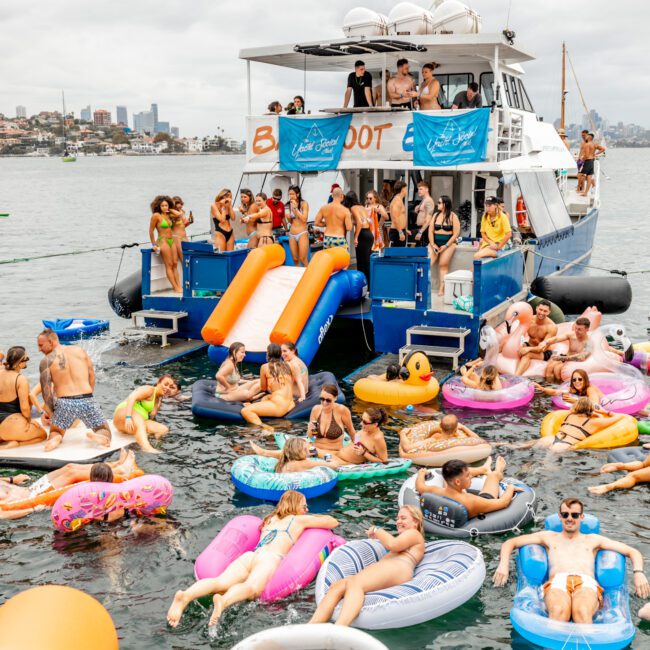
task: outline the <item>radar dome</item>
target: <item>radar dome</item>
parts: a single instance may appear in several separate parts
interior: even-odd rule
[[[388,18],[388,33],[395,35],[423,35],[431,32],[432,24],[432,14],[421,7],[409,2],[403,2],[396,5],[390,12]]]
[[[433,33],[447,33],[462,34],[479,33],[481,28],[481,18],[476,12],[457,0],[446,0],[435,9],[432,20],[433,22],[432,29]]]
[[[356,7],[349,11],[346,15],[343,22],[343,32],[346,37],[373,36],[381,36],[386,34],[386,18],[382,15],[370,9],[362,7]]]

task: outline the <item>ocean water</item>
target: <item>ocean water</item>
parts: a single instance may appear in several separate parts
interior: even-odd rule
[[[193,418],[188,402],[165,404],[160,419],[171,427],[156,456],[137,454],[142,469],[169,477],[176,492],[165,529],[136,534],[126,522],[103,528],[91,526],[68,537],[54,532],[47,512],[0,525],[0,603],[32,585],[51,583],[69,584],[96,596],[111,613],[124,649],[194,648],[228,648],[251,633],[272,626],[308,621],[315,604],[311,587],[276,605],[242,604],[226,612],[214,639],[207,632],[208,610],[199,604],[190,606],[177,631],[166,627],[165,614],[175,591],[192,583],[194,559],[231,517],[242,512],[261,515],[270,509],[235,492],[227,474],[231,463],[260,433],[244,425],[222,425]],[[82,158],[70,165],[55,159],[0,159],[0,212],[11,212],[9,219],[0,219],[0,261],[148,241],[149,203],[156,193],[180,194],[196,218],[193,233],[207,232],[209,204],[221,187],[238,188],[241,157],[196,157]],[[107,304],[106,291],[115,281],[122,254],[119,249],[71,256],[50,257],[0,266],[0,350],[19,344],[28,347],[30,383],[36,382],[39,356],[35,342],[43,318],[78,316],[111,318],[112,337],[128,322],[117,318]],[[584,499],[588,510],[601,518],[605,534],[630,544],[650,556],[650,527],[646,520],[647,486],[598,498],[588,495],[586,487],[601,482],[596,473],[607,452],[588,451],[553,459],[541,451],[507,450],[508,472],[537,490],[539,517],[554,511],[560,499],[571,494]],[[649,269],[646,200],[637,172],[650,164],[650,150],[610,150],[603,164],[602,207],[592,266],[636,272]],[[497,590],[487,580],[480,592],[465,605],[435,621],[408,629],[376,633],[378,638],[395,650],[427,648],[526,648],[521,638],[515,638],[508,618],[515,584]],[[346,484],[310,504],[314,512],[331,512],[341,521],[341,535],[357,539],[373,524],[393,528],[401,476],[393,479]],[[519,441],[537,438],[541,419],[550,407],[547,399],[536,397],[527,410],[488,416],[474,414],[462,420],[490,441]],[[313,370],[333,370],[340,378],[370,358],[359,322],[332,329],[325,350],[316,357]],[[85,343],[97,365],[97,395],[107,415],[137,385],[155,380],[155,371],[103,366],[100,353],[106,343],[100,340]],[[625,315],[604,317],[607,323],[623,323],[633,341],[648,340],[649,274],[630,275],[635,303]],[[192,381],[213,374],[215,368],[203,357],[170,365],[168,371],[179,377],[187,395]],[[398,430],[416,417],[392,410],[385,434],[391,450],[396,451]],[[476,542],[484,554],[489,576],[495,569],[502,537],[487,537]],[[124,252],[119,278],[139,268],[140,256],[135,248]],[[650,647],[650,625],[639,625],[634,648]],[[300,433],[303,423],[280,422],[278,429]],[[362,409],[347,392],[355,421]],[[308,194],[313,208],[326,197]],[[634,614],[643,603],[633,595],[631,605]]]

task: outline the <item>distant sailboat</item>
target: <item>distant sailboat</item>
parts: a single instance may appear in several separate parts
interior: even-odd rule
[[[65,100],[64,93],[62,90],[62,102],[63,106],[62,125],[62,131],[64,142],[64,150],[62,158],[62,162],[76,162],[76,156],[72,155],[68,150],[66,132],[66,128],[65,121],[66,117]]]

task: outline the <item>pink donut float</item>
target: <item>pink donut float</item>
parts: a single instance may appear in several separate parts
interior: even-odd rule
[[[444,383],[442,391],[444,397],[449,403],[460,407],[485,410],[503,410],[516,408],[524,406],[532,400],[535,392],[534,387],[528,380],[512,375],[504,374],[500,376],[502,386],[500,390],[489,391],[471,388],[465,385],[459,376],[453,377]]]
[[[314,579],[323,563],[332,551],[345,543],[344,539],[325,529],[307,529],[300,536],[287,555],[281,562],[260,597],[260,601],[269,602],[277,601],[306,586]],[[195,578],[200,579],[218,577],[230,564],[244,553],[253,550],[259,542],[262,523],[260,518],[248,515],[241,515],[231,520],[219,533],[198,557],[195,562]]]
[[[119,509],[133,511],[137,514],[147,515],[163,513],[172,501],[173,489],[169,481],[160,475],[146,475],[120,483],[89,482],[79,484],[71,488],[59,497],[52,508],[51,519],[56,529],[63,532],[71,532],[94,520],[101,520],[107,514]]]
[[[596,373],[588,376],[590,383],[600,389],[603,395],[599,405],[610,411],[632,415],[645,408],[650,400],[650,388],[643,380],[611,373]],[[551,400],[557,409],[570,409],[572,404],[564,400],[561,395],[554,395]],[[569,393],[569,382],[560,385],[560,389],[565,393]]]

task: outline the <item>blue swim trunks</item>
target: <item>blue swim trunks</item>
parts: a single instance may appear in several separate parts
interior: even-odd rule
[[[100,408],[91,394],[57,398],[55,405],[54,412],[51,422],[52,426],[64,431],[70,428],[76,419],[80,420],[88,427],[94,430],[105,427],[106,421]]]
[[[348,243],[346,237],[338,236],[332,236],[324,235],[324,241],[323,248],[326,249],[337,247],[342,247],[348,250]]]

